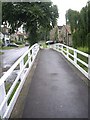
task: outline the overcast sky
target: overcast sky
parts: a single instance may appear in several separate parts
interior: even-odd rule
[[[58,6],[59,14],[58,25],[62,25],[65,24],[65,16],[66,10],[71,9],[79,11],[83,8],[81,7],[85,7],[88,1],[89,0],[52,0],[52,2]]]

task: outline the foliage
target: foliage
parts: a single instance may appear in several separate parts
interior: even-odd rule
[[[21,3],[17,2],[13,3],[7,2],[9,3],[3,3],[2,7],[3,7],[2,15],[3,17],[3,21],[8,21],[11,27],[11,31],[9,32],[13,33],[15,29],[16,29],[22,25],[23,23],[26,30],[29,34],[29,41],[31,45],[32,45],[37,42],[38,42],[38,32],[41,27],[43,27],[46,32],[48,32],[53,28],[56,23],[58,16],[58,11],[57,6],[52,4],[52,2],[25,2]]]
[[[78,23],[79,13],[80,12],[76,11],[69,9],[66,13],[66,24],[70,24],[71,28],[71,32],[73,33],[76,29],[77,31]]]
[[[20,41],[15,42],[16,44],[20,45],[24,44]]]
[[[55,34],[54,38],[55,37],[54,39],[57,41],[58,41],[58,29],[56,27]]]
[[[83,47],[84,48],[85,46],[88,47],[88,53],[90,53],[90,4],[89,2],[87,6],[86,4],[86,6],[82,8],[80,12],[73,10],[69,9],[66,13],[66,24],[70,24],[72,35],[73,39],[72,37],[73,43],[73,47],[75,48],[79,47]]]
[[[87,34],[87,35],[88,47],[88,52],[90,55],[90,33]]]

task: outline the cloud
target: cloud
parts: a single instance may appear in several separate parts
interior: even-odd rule
[[[81,7],[85,7],[88,0],[52,0],[52,2],[58,6],[59,14],[58,24],[61,25],[65,24],[65,14],[68,9],[71,9],[79,11],[83,8]]]

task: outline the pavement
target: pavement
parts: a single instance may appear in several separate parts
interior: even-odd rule
[[[10,68],[17,59],[28,50],[28,47],[25,47],[21,48],[16,48],[8,50],[3,50],[1,51],[5,53],[2,55],[0,55],[2,58],[2,67],[5,69]]]
[[[32,81],[30,77],[28,77],[27,81],[31,81],[30,84],[26,84],[28,85],[28,89],[27,92],[22,92],[22,96],[21,99],[19,99],[17,106],[19,106],[19,110],[18,107],[15,107],[15,110],[13,114],[12,117],[12,119],[14,114],[14,118],[20,118],[18,117],[25,118],[88,118],[88,87],[84,80],[86,79],[80,72],[59,53],[53,50],[49,49],[45,49],[40,51],[37,59],[38,59],[36,68],[35,69],[34,73],[32,76]],[[19,116],[20,114],[20,104],[21,104],[21,108],[23,105],[21,116]],[[21,103],[20,103],[23,99],[24,96],[24,101]],[[16,115],[15,117],[15,112],[16,110]],[[25,94],[26,93],[25,97],[23,94]],[[26,89],[26,86],[25,88],[22,89]]]
[[[2,77],[5,72],[13,65],[18,58],[28,50],[28,47],[24,46],[26,47],[20,48],[16,48],[8,50],[0,50],[5,53],[1,55],[0,56],[0,77]],[[16,72],[14,75],[14,72],[10,79],[14,79],[12,77],[13,75],[16,76]]]

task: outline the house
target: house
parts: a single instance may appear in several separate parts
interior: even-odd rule
[[[58,26],[56,25],[50,32],[50,40],[55,41],[59,41],[59,35]]]
[[[16,31],[15,29],[15,33],[11,35],[11,40],[15,40],[16,42],[20,41],[18,42],[23,42],[25,38],[26,40],[27,36],[24,28],[22,24]]]
[[[61,31],[63,26],[58,26],[58,32],[59,36],[58,34],[59,38],[59,42],[62,43],[63,43],[62,34],[61,36]]]
[[[72,39],[71,30],[69,25],[64,25],[62,26],[58,26],[59,32],[59,41],[69,46],[72,46]]]
[[[2,41],[2,44],[3,42],[4,46],[8,46],[8,45],[10,42],[10,32],[9,34],[10,27],[9,27],[7,23],[7,25],[3,24],[2,26],[1,24],[1,30],[0,37]]]

